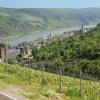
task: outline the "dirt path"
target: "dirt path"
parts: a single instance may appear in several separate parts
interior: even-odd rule
[[[21,94],[23,91],[20,87],[16,86],[8,86],[8,87],[1,90],[0,92],[4,93],[16,99],[17,100],[29,100],[29,99],[25,97]]]

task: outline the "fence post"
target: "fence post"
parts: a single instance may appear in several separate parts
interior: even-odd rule
[[[61,92],[62,86],[62,71],[60,65],[59,67],[59,94]]]
[[[80,96],[82,96],[82,76],[81,65],[80,68]]]

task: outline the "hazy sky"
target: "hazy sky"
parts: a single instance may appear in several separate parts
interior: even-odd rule
[[[0,7],[4,7],[17,8],[80,8],[95,7],[100,7],[100,0],[0,0]]]

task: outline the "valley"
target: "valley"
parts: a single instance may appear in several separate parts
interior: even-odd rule
[[[32,8],[15,9],[13,8],[2,8],[1,6],[0,11],[0,37],[12,36],[20,35],[20,34],[22,35],[36,33],[36,34],[41,33],[47,31],[53,30],[66,27],[80,26],[82,24],[86,25],[90,25],[96,23],[98,23],[100,20],[100,9],[98,8],[93,8],[75,9],[67,8],[49,9],[42,9],[36,8],[38,9]]]
[[[71,27],[61,28],[54,30],[48,31],[44,31],[46,32],[35,34],[37,33],[25,35],[18,35],[3,37],[1,37],[0,40],[1,43],[6,43],[11,45],[15,45],[15,46],[19,44],[20,43],[27,41],[28,42],[38,39],[41,37],[42,38],[47,38],[47,37],[49,34],[50,33],[53,35],[51,36],[59,35],[63,35],[64,32],[68,32],[76,30],[80,30],[81,28],[81,26],[75,26]],[[87,25],[83,27],[85,28],[92,28],[96,26],[96,24],[92,24],[94,25]]]
[[[100,100],[100,8],[93,7],[85,8],[12,8],[0,7],[0,100],[4,97],[3,94],[5,94],[17,100]]]

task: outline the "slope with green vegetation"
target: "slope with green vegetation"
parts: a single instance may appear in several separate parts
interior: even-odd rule
[[[46,46],[41,47],[40,49],[36,48],[33,48],[32,53],[33,57],[32,64],[38,66],[37,69],[43,70],[44,67],[45,69],[45,71],[53,72],[54,73],[58,73],[59,70],[62,70],[63,75],[73,75],[73,74],[78,77],[79,77],[80,71],[81,69],[82,73],[82,77],[87,79],[91,77],[90,76],[98,77],[100,80],[100,29],[100,25],[98,24],[96,28],[89,32],[79,35],[78,35],[71,37],[61,37],[54,38],[57,40],[52,40],[54,41]],[[26,63],[22,61],[24,60],[21,60],[24,65]],[[35,68],[34,66],[31,67]]]
[[[99,82],[94,82],[83,80],[82,81],[82,97],[80,97],[80,80],[76,78],[67,77],[63,76],[60,79],[59,75],[52,74],[44,72],[41,72],[39,71],[26,68],[23,67],[23,68],[16,65],[11,65],[0,63],[0,89],[2,86],[2,90],[4,88],[6,91],[6,87],[10,85],[11,86],[16,86],[20,87],[23,91],[20,92],[16,95],[21,95],[21,94],[28,98],[30,99],[28,100],[56,100],[54,99],[61,100],[99,100],[100,96],[100,86]],[[60,92],[59,91],[59,85],[60,81],[61,83]]]
[[[0,8],[0,34],[1,36],[16,35],[22,34],[35,33],[43,31],[48,30],[59,28],[73,26],[83,24],[87,25],[91,23],[98,23],[96,22],[100,21],[100,10],[99,8],[95,8],[79,9],[47,9],[32,8],[20,9],[3,8]]]

